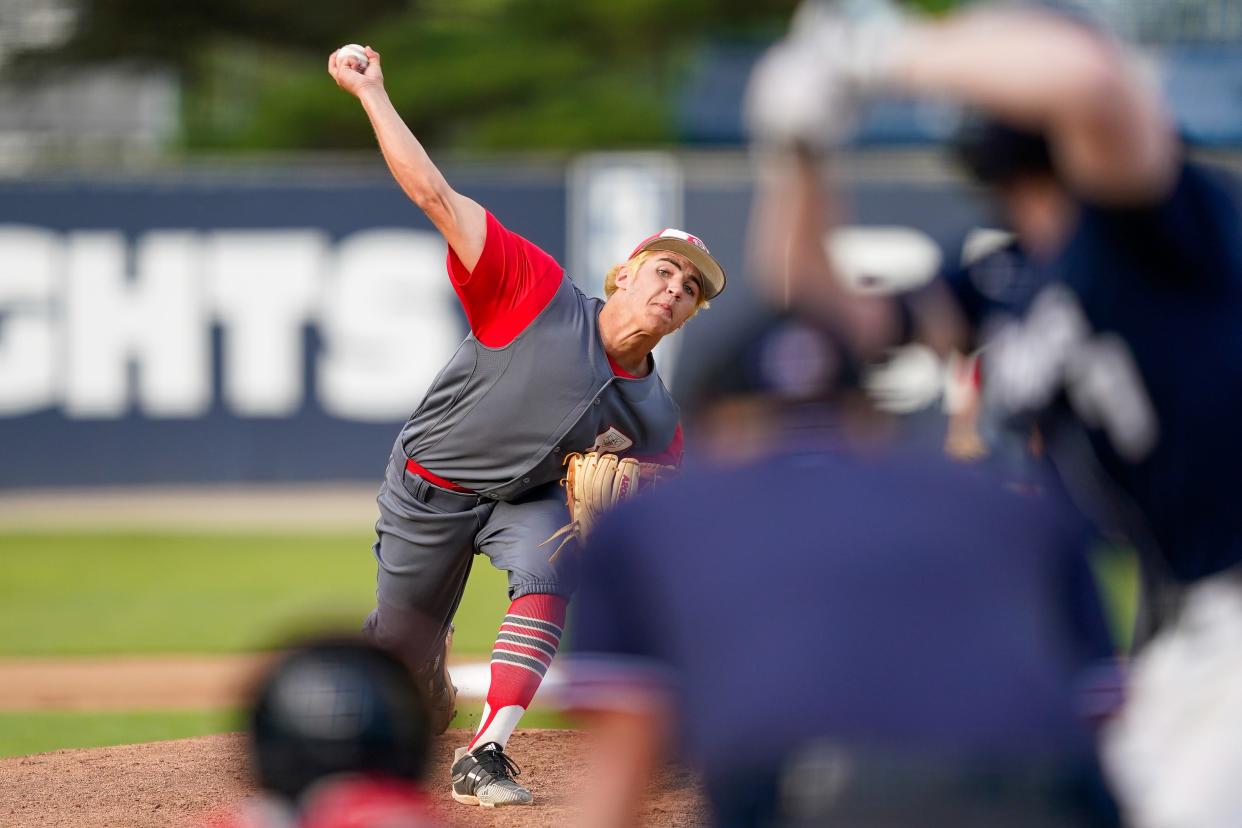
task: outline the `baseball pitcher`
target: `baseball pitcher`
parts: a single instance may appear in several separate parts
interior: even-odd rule
[[[549,254],[512,231],[476,202],[452,189],[394,108],[385,91],[379,53],[367,47],[365,63],[343,50],[330,55],[327,69],[338,85],[361,101],[394,178],[448,241],[447,272],[465,311],[471,330],[398,435],[378,498],[377,605],[365,623],[371,637],[398,650],[422,669],[441,732],[454,713],[455,692],[445,667],[447,639],[476,552],[508,574],[510,608],[501,625],[491,660],[491,681],[479,729],[469,744],[456,752],[451,795],[459,802],[489,806],[532,803],[532,793],[513,779],[520,771],[504,750],[558,649],[568,600],[578,578],[578,555],[561,553],[546,542],[573,521],[560,485],[567,456],[592,452],[675,466],[683,449],[678,409],[656,372],[651,352],[662,338],[680,328],[725,287],[725,272],[700,239],[672,228],[645,239],[605,279],[606,302],[583,295]],[[590,468],[617,471],[618,463],[591,463]]]

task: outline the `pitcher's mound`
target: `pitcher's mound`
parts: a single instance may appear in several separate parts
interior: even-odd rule
[[[205,812],[227,807],[250,793],[245,744],[241,734],[221,734],[200,738],[85,750],[69,750],[0,760],[0,825],[90,827],[191,825]],[[429,778],[435,816],[451,825],[525,827],[575,825],[575,796],[588,781],[580,773],[586,762],[581,734],[572,730],[518,730],[507,749],[523,770],[521,781],[535,793],[534,806],[489,809],[459,805],[447,795],[452,751],[469,740],[471,732],[453,729],[436,742]],[[641,824],[656,826],[696,826],[706,822],[706,810],[691,775],[678,769],[667,769],[658,774],[641,809]]]

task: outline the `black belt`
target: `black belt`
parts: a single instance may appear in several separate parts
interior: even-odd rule
[[[452,512],[463,512],[471,510],[483,502],[494,502],[477,494],[457,492],[440,487],[430,482],[420,475],[407,469],[406,473],[416,485],[406,488],[414,498],[441,511]]]

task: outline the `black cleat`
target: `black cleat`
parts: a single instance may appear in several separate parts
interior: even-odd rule
[[[455,752],[452,770],[452,797],[460,803],[490,807],[531,804],[534,800],[531,792],[513,779],[521,773],[518,766],[503,752],[503,748],[496,742],[490,742],[471,751],[464,747]]]

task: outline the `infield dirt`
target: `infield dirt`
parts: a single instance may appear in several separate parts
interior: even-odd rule
[[[200,738],[85,750],[68,750],[0,760],[0,824],[7,826],[44,826],[59,828],[103,828],[193,825],[205,815],[238,802],[251,792],[243,735],[220,734]],[[449,825],[529,827],[580,825],[574,803],[587,782],[580,773],[586,752],[581,732],[569,730],[518,730],[510,743],[510,750],[523,769],[521,780],[533,790],[537,802],[531,807],[487,809],[456,804],[446,793],[452,750],[470,737],[467,730],[451,730],[435,743],[431,773],[432,814]],[[642,808],[642,824],[656,826],[694,826],[703,824],[705,813],[691,776],[682,770],[668,768],[651,787]]]
[[[94,749],[65,750],[0,760],[0,824],[6,827],[103,828],[194,825],[207,813],[234,805],[251,792],[243,735],[232,733],[189,739]],[[187,658],[138,658],[71,660],[32,659],[0,662],[0,707],[31,709],[101,709],[139,702],[165,708],[171,700],[196,704],[236,703],[238,679],[262,663],[261,657]],[[469,740],[470,730],[454,729],[436,741],[430,775],[433,815],[449,825],[530,827],[580,825],[574,803],[588,781],[582,775],[587,747],[580,731],[520,729],[508,745],[523,771],[521,779],[536,795],[535,807],[488,809],[458,805],[446,793],[452,751]],[[690,774],[672,767],[663,771],[650,789],[642,810],[642,824],[654,826],[695,826],[705,822],[703,803]]]

